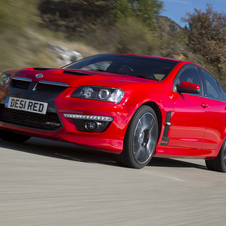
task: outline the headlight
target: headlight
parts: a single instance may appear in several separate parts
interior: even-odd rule
[[[120,89],[104,87],[90,86],[82,86],[84,87],[80,87],[74,91],[71,95],[71,97],[82,98],[87,99],[91,99],[105,101],[117,103],[119,103],[123,97],[125,92],[124,91]]]
[[[7,83],[8,83],[10,79],[10,75],[7,74],[3,72],[0,76],[0,85],[1,87],[5,87]]]

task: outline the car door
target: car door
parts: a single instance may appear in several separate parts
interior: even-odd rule
[[[209,115],[209,119],[207,127],[204,138],[204,141],[202,147],[204,149],[208,149],[213,150],[217,148],[221,145],[221,142],[225,133],[226,125],[226,107],[225,96],[224,92],[222,88],[213,76],[203,69],[201,69],[202,74],[206,91],[206,99],[208,99],[209,111],[210,111]]]
[[[194,65],[187,65],[180,70],[174,81],[173,89],[174,97],[175,111],[171,113],[171,117],[170,121],[171,125],[169,131],[168,138],[169,136],[169,141],[168,145],[171,146],[180,147],[197,148],[197,149],[201,148],[205,132],[207,126],[209,110],[208,105],[207,98],[204,97],[204,92],[203,85],[198,68]],[[183,81],[193,83],[199,85],[200,89],[200,94],[182,93],[177,93],[177,87]]]

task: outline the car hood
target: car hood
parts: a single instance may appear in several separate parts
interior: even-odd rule
[[[20,77],[29,78],[36,82],[43,81],[51,81],[63,83],[68,83],[69,87],[90,86],[103,86],[119,88],[131,84],[159,84],[159,81],[155,81],[147,79],[129,76],[105,72],[89,71],[82,70],[56,69],[33,68],[28,68],[17,71],[14,76]],[[36,78],[37,73],[44,75],[40,78]]]

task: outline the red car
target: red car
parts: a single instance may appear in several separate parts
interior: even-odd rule
[[[113,153],[117,163],[124,166],[136,168],[141,168],[148,164],[153,156],[158,157],[200,158],[205,159],[207,168],[214,171],[226,172],[226,148],[225,144],[226,130],[226,99],[224,90],[218,82],[207,70],[193,63],[173,59],[145,56],[118,54],[100,54],[76,62],[59,69],[45,68],[29,68],[21,70],[10,70],[3,73],[0,78],[0,135],[3,140],[18,142],[24,142],[32,136],[64,141]]]

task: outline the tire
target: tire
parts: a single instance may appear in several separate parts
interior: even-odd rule
[[[14,142],[18,143],[22,143],[28,140],[28,138],[29,140],[31,136],[24,135],[15,133],[14,132],[6,131],[1,130],[0,133],[0,138],[6,141]]]
[[[205,164],[206,162],[207,169],[220,172],[226,173],[226,139],[225,139],[219,152],[218,156],[214,159],[209,160],[205,160]]]
[[[123,151],[119,154],[114,156],[116,163],[120,165],[138,169],[142,168],[147,165],[150,161],[155,152],[157,142],[158,138],[158,123],[156,115],[154,111],[151,107],[143,105],[139,108],[134,115],[127,129],[126,135],[125,135]]]

